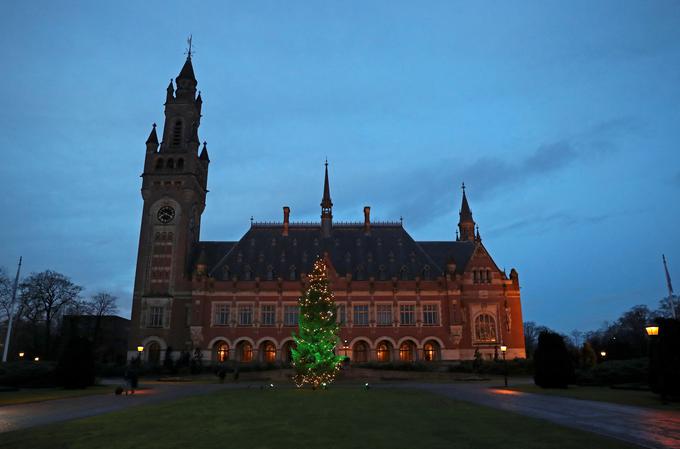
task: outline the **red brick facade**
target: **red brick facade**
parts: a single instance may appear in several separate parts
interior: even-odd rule
[[[357,362],[368,361],[464,360],[473,358],[476,350],[489,359],[502,346],[508,346],[508,358],[525,357],[518,275],[513,268],[508,277],[493,261],[476,230],[464,189],[457,238],[451,241],[425,242],[413,240],[401,223],[371,223],[369,207],[364,208],[364,221],[355,223],[334,223],[327,166],[321,205],[321,223],[290,223],[290,209],[284,207],[284,220],[279,223],[253,224],[238,242],[199,242],[200,222],[205,205],[209,160],[206,143],[199,155],[198,131],[202,99],[196,95],[196,82],[190,57],[173,85],[168,86],[162,144],[158,142],[155,127],[148,139],[142,190],[144,201],[134,293],[129,357],[135,357],[137,345],[144,345],[143,359],[160,360],[169,347],[176,358],[180,351],[201,349],[204,360],[287,361],[292,332],[296,330],[296,302],[304,288],[305,278],[317,256],[326,257],[331,267],[331,285],[339,311],[341,330],[337,351]]]

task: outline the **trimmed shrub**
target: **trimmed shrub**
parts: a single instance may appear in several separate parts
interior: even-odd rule
[[[588,385],[609,386],[623,384],[643,384],[647,382],[648,374],[648,358],[639,358],[628,360],[613,360],[600,363],[589,369],[580,369],[576,370],[575,383],[581,385]]]
[[[7,362],[0,365],[0,385],[16,387],[53,387],[58,384],[55,372],[55,364],[51,362],[15,361],[17,362]]]
[[[534,356],[534,378],[535,384],[543,388],[567,388],[568,384],[574,379],[574,371],[570,355],[566,347],[563,337],[556,333],[549,331],[544,331],[539,335],[538,344]]]
[[[69,339],[66,344],[62,352],[57,365],[56,372],[59,383],[66,388],[79,389],[94,385],[95,377],[95,371],[94,356],[91,342],[85,338],[76,336]]]

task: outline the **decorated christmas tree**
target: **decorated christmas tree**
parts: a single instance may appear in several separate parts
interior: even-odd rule
[[[333,381],[338,371],[343,357],[336,355],[334,351],[338,340],[338,325],[336,321],[336,308],[333,295],[329,288],[327,265],[323,258],[319,258],[314,263],[313,272],[308,276],[309,286],[299,300],[300,313],[299,318],[299,329],[297,334],[292,334],[298,346],[292,350],[292,358],[296,373],[294,378],[296,385],[300,387],[307,383],[311,384],[313,389]]]

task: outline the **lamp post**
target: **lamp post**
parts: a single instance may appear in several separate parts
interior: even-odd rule
[[[649,381],[650,387],[654,390],[654,386],[660,384],[659,379],[659,374],[662,370],[659,362],[656,342],[659,332],[659,326],[654,324],[650,324],[645,327],[646,334],[649,336],[648,345],[648,352],[649,366],[648,370],[649,374]],[[665,390],[662,384],[660,390],[661,400],[665,405]]]
[[[138,361],[141,365],[141,359],[144,348],[142,345],[138,345],[140,346],[137,346],[138,357]]]
[[[25,353],[23,352],[19,352],[19,355],[18,353],[20,360],[24,360],[23,359],[25,355]]]
[[[506,358],[507,346],[503,345],[501,345],[500,349],[502,353],[504,366],[504,386],[508,388],[508,376],[507,363]]]
[[[600,352],[600,354],[603,360],[607,355],[607,352],[603,350],[603,351]]]

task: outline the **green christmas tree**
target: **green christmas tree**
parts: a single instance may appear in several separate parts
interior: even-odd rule
[[[296,373],[294,380],[298,388],[308,383],[315,388],[333,381],[338,371],[343,357],[336,355],[334,351],[338,340],[338,325],[336,321],[336,310],[333,293],[329,289],[327,266],[323,258],[318,258],[314,264],[313,272],[308,276],[309,284],[307,289],[299,299],[300,312],[299,317],[299,329],[297,334],[293,334],[297,347],[292,350],[292,358]]]

